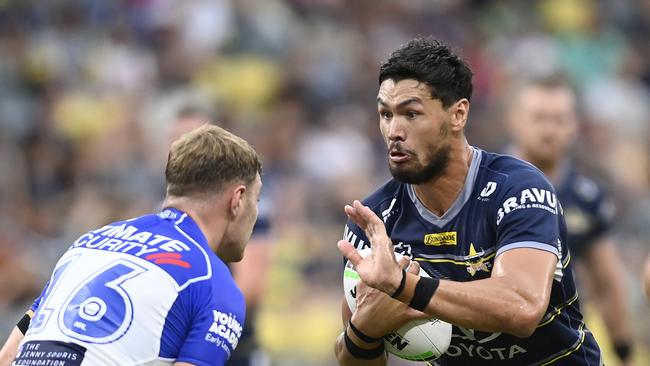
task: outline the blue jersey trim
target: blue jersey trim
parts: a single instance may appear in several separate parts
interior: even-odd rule
[[[212,267],[208,255],[201,245],[195,241],[192,237],[183,231],[179,226],[175,225],[174,228],[194,244],[200,250],[204,257],[206,261],[207,267],[207,274],[203,276],[193,278],[187,281],[179,287],[179,291],[181,291],[191,284],[197,282],[204,280],[210,279],[212,276]],[[185,219],[182,217],[179,221],[183,221],[181,219]],[[186,216],[186,214],[183,215]]]
[[[175,221],[175,225],[177,226],[181,224],[188,215],[186,214],[188,213],[183,213],[179,219]]]
[[[524,242],[519,242],[508,244],[503,246],[497,251],[496,256],[498,256],[504,252],[514,249],[523,248],[530,248],[537,249],[549,252],[555,255],[560,259],[560,254],[558,250],[555,246],[548,244],[539,242],[531,241],[522,241]]]

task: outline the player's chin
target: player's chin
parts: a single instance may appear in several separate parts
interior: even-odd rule
[[[233,263],[240,262],[243,258],[243,252],[242,252],[238,255],[228,255],[226,258],[220,257],[225,263]]]
[[[231,256],[231,258],[230,262],[240,262],[244,257],[245,249],[245,245],[241,245],[243,246],[238,247],[238,250],[234,250]]]
[[[240,262],[243,259],[244,255],[245,244],[243,245],[239,243],[231,242],[226,245],[222,246],[216,253],[221,260],[226,263]]]
[[[561,156],[561,155],[554,150],[549,148],[538,152],[536,157],[535,158],[535,162],[539,164],[546,165],[553,164],[559,160],[560,160]]]
[[[409,167],[406,163],[402,163],[398,164],[389,163],[389,170],[392,176],[397,180],[401,182],[408,183],[413,183],[415,174],[416,175],[416,169]]]
[[[412,174],[413,168],[413,167],[410,161],[401,162],[397,162],[389,160],[389,169],[391,173],[401,175],[408,175]]]

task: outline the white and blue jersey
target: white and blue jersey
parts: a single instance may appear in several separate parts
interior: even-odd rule
[[[430,276],[457,281],[473,281],[490,277],[495,257],[509,250],[520,248],[533,248],[554,254],[559,258],[548,307],[535,332],[529,338],[519,338],[508,334],[485,332],[454,326],[451,344],[448,351],[435,363],[446,366],[489,365],[509,366],[544,365],[598,366],[602,364],[598,345],[584,323],[579,308],[566,241],[566,230],[561,206],[553,188],[540,171],[527,163],[510,156],[490,153],[473,148],[473,157],[463,189],[450,209],[441,218],[428,210],[417,197],[411,185],[390,180],[363,202],[383,219],[396,251],[410,255]],[[369,247],[369,241],[360,228],[349,220],[344,237],[358,248]],[[391,342],[399,343],[405,341],[392,336]]]
[[[35,313],[25,337],[20,346],[14,365],[48,365],[71,366],[100,365],[170,365],[177,360],[198,365],[224,365],[237,345],[242,332],[245,314],[244,298],[234,282],[228,268],[210,249],[206,239],[195,222],[186,214],[171,207],[159,213],[113,223],[87,233],[76,240],[58,262],[50,280],[32,308]]]

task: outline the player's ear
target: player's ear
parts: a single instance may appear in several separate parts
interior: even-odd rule
[[[467,121],[469,110],[470,103],[467,98],[462,98],[456,102],[449,107],[449,111],[451,116],[451,121],[450,126],[452,132],[458,132],[462,131],[465,127]]]
[[[240,184],[233,187],[230,192],[231,192],[230,198],[229,209],[230,214],[235,217],[240,213],[243,207],[243,203],[244,195],[247,189],[245,185]]]

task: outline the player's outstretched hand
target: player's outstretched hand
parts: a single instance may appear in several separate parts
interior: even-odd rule
[[[352,323],[364,333],[372,337],[378,338],[382,337],[399,329],[410,320],[419,319],[429,319],[431,316],[416,310],[401,302],[390,297],[383,292],[369,287],[361,280],[356,286],[356,310],[351,318]],[[418,274],[420,269],[419,264],[411,261],[406,257],[402,257],[399,262],[400,267],[406,269],[409,273]]]
[[[383,222],[374,212],[357,200],[355,200],[352,205],[345,205],[345,212],[350,219],[364,231],[371,244],[372,254],[366,258],[362,258],[352,244],[344,240],[338,241],[338,247],[341,252],[355,267],[355,269],[364,283],[371,287],[378,289],[388,294],[392,294],[398,287],[402,277],[401,269],[395,258],[393,246],[391,240],[388,236]]]

